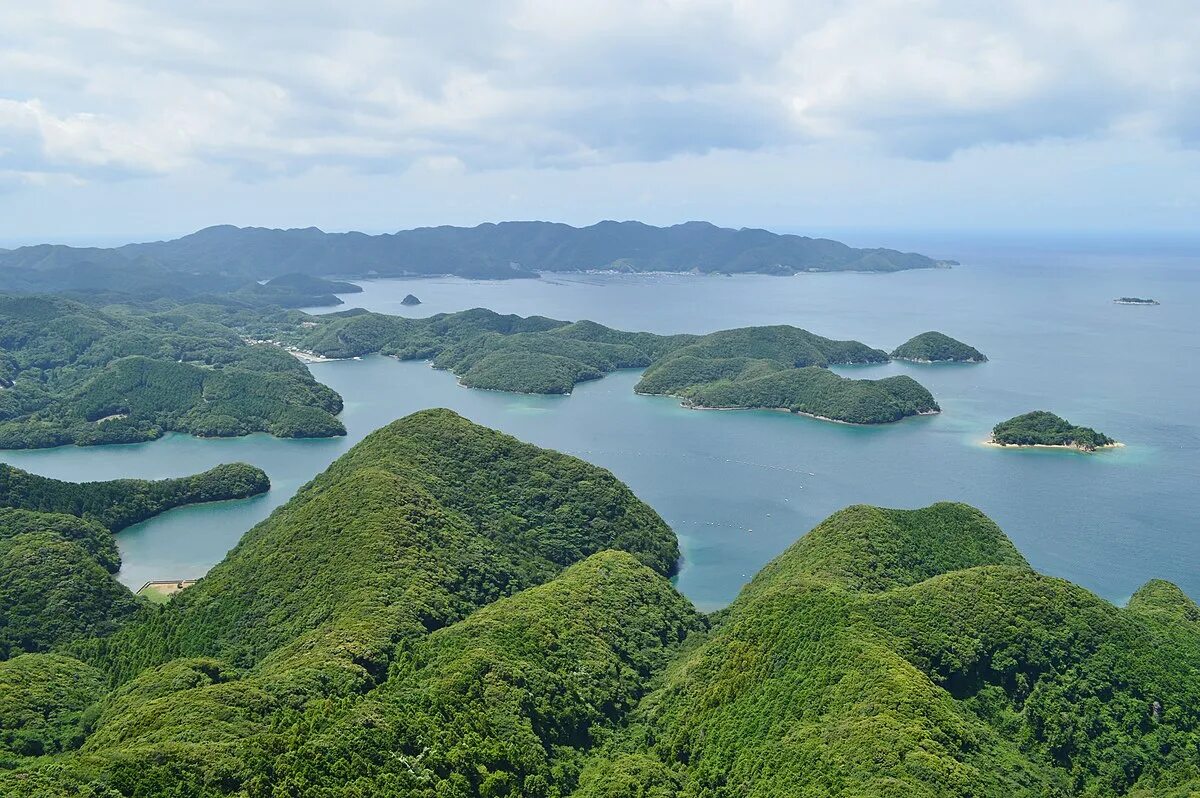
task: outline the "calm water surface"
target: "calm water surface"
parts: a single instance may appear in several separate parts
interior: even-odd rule
[[[578,387],[571,397],[528,397],[463,389],[446,373],[381,357],[313,365],[313,373],[345,397],[346,439],[291,442],[258,435],[232,440],[200,440],[177,434],[149,444],[0,453],[0,459],[38,473],[70,480],[179,476],[235,459],[253,463],[271,474],[272,492],[253,500],[179,509],[120,533],[124,582],[135,588],[148,579],[202,576],[252,526],[371,430],[415,410],[440,405],[529,441],[571,453],[610,469],[664,516],[680,537],[685,557],[677,585],[703,610],[725,605],[756,570],[828,514],[853,502],[912,508],[945,498],[973,503],[996,519],[1038,570],[1071,579],[1118,603],[1153,575],[1170,579],[1200,598],[1200,526],[1192,499],[1200,478],[1200,258],[1008,253],[1002,258],[983,252],[964,258],[964,268],[883,275],[805,275],[796,278],[672,276],[551,276],[539,281],[393,280],[364,283],[365,293],[345,296],[348,304],[412,317],[482,306],[502,312],[592,319],[624,329],[695,333],[751,324],[787,323],[889,349],[924,329],[943,330],[983,350],[992,362],[975,366],[890,365],[839,370],[860,377],[909,373],[931,389],[944,414],[876,428],[839,425],[768,411],[686,411],[672,399],[633,395],[638,372],[626,371]],[[1092,455],[1052,451],[1001,451],[979,445],[995,422],[1032,409],[1048,409],[1125,441],[1127,448]],[[1123,294],[1157,297],[1164,304],[1151,308],[1113,306],[1112,299]],[[425,304],[407,309],[398,303],[410,291]]]

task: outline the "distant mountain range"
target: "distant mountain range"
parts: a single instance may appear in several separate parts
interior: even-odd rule
[[[6,291],[60,291],[123,290],[171,295],[193,291],[208,292],[245,286],[246,282],[293,274],[357,277],[454,274],[475,279],[535,277],[541,272],[598,270],[790,274],[806,271],[862,271],[881,272],[949,266],[954,262],[888,249],[857,249],[832,240],[773,233],[767,230],[722,228],[701,221],[660,228],[636,222],[604,222],[581,228],[550,222],[507,222],[467,228],[446,226],[414,229],[391,234],[327,233],[315,228],[281,230],[217,225],[171,241],[131,244],[115,248],[79,248],[62,245],[40,245],[0,251],[0,274]]]

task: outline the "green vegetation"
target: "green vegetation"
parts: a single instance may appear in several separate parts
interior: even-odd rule
[[[0,662],[0,768],[12,768],[20,757],[47,755],[77,748],[81,745],[85,736],[83,717],[84,711],[102,697],[104,692],[101,674],[94,669],[72,658],[53,654],[24,654]]]
[[[704,408],[759,408],[782,409],[826,419],[863,424],[872,424],[894,422],[909,416],[938,412],[939,407],[929,392],[909,376],[895,376],[877,380],[855,380],[842,377],[822,368],[805,367],[797,369],[783,369],[763,375],[720,380],[684,389],[677,394],[683,398],[685,405]]]
[[[401,304],[405,306],[414,306],[422,304],[420,299],[414,295],[410,293],[408,294],[402,299]]]
[[[626,727],[585,768],[577,796],[771,796],[794,795],[955,796],[1187,795],[1200,786],[1197,746],[1200,742],[1200,625],[1165,623],[1132,606],[1121,611],[1072,584],[1033,573],[991,521],[964,505],[941,504],[911,512],[857,506],[835,514],[763,570],[725,612],[707,640],[686,650],[670,665],[661,686],[646,696]]]
[[[0,540],[15,537],[22,534],[45,531],[54,533],[58,536],[82,547],[90,557],[111,573],[116,573],[120,566],[120,558],[112,532],[100,523],[65,513],[28,510],[0,506]],[[0,465],[1,473],[8,474],[8,466]]]
[[[1156,300],[1147,298],[1133,297],[1121,297],[1114,300],[1114,302],[1118,304],[1135,305],[1159,305],[1160,303]]]
[[[1067,447],[1090,452],[1102,447],[1113,446],[1118,442],[1092,428],[1075,426],[1055,414],[1045,411],[1033,411],[1002,422],[994,427],[991,442],[998,445]]]
[[[343,303],[335,294],[363,292],[361,286],[349,282],[329,280],[305,274],[291,273],[276,277],[263,283],[254,283],[239,291],[236,295],[249,297],[254,301],[287,308],[339,305]]]
[[[341,410],[341,399],[280,348],[336,359],[379,353],[405,359],[430,359],[435,367],[453,371],[466,387],[529,393],[567,394],[581,381],[599,378],[619,368],[648,368],[636,390],[645,393],[677,395],[695,405],[786,408],[838,420],[878,424],[938,409],[930,394],[910,379],[848,380],[798,369],[844,364],[887,362],[887,354],[854,341],[835,341],[789,326],[742,328],[698,336],[625,332],[587,321],[572,323],[536,316],[525,318],[478,309],[414,320],[357,310],[319,316],[234,305],[179,305],[169,312],[104,312],[61,299],[0,299],[0,352],[10,352],[13,389],[0,391],[0,448],[131,442],[156,438],[172,429],[202,436],[234,436],[262,430],[281,437],[325,437],[346,431],[333,415]]]
[[[923,363],[958,362],[971,363],[987,362],[987,357],[976,349],[940,332],[930,331],[918,335],[910,339],[891,353],[891,358]]]
[[[759,408],[782,409],[850,423],[888,423],[917,414],[937,412],[940,408],[926,389],[906,375],[876,380],[856,380],[841,377],[823,368],[830,365],[887,362],[887,354],[854,341],[833,341],[796,328],[777,326],[738,329],[713,333],[679,347],[649,367],[635,389],[642,393],[680,396],[687,406],[713,408]]]
[[[431,359],[435,367],[452,370],[467,387],[528,393],[565,394],[581,381],[600,378],[618,368],[648,368],[635,389],[641,393],[681,396],[688,405],[730,408],[782,408],[830,419],[859,423],[884,423],[940,409],[930,393],[908,376],[866,381],[842,378],[824,369],[828,366],[887,362],[888,354],[858,342],[832,340],[801,329],[783,325],[732,329],[704,335],[665,336],[618,331],[590,321],[571,323],[539,317],[503,316],[481,308],[417,320],[357,311],[315,317],[301,328],[292,320],[276,335],[290,347],[328,357],[348,357],[378,352],[406,359]]]
[[[1169,582],[1151,581],[1121,610],[1075,586],[1035,573],[994,523],[972,507],[946,503],[912,511],[853,506],[830,517],[761,571],[729,608],[704,619],[670,585],[677,548],[669,528],[608,472],[472,424],[447,410],[431,410],[402,419],[369,436],[246,536],[209,575],[162,606],[141,605],[90,637],[63,633],[56,651],[0,661],[0,795],[123,796],[412,796],[416,798],[770,797],[787,795],[1052,796],[1186,795],[1200,786],[1200,608]]]
[[[114,633],[144,606],[113,577],[121,563],[112,533],[176,506],[251,496],[269,489],[268,477],[261,470],[245,464],[224,465],[191,477],[154,481],[129,479],[87,483],[70,483],[35,475],[0,463],[0,660],[22,652],[43,652],[65,644]]]
[[[188,504],[245,498],[265,492],[270,488],[268,477],[261,469],[242,463],[220,465],[200,474],[180,478],[157,480],[124,479],[100,482],[71,483],[40,476],[0,463],[0,506],[56,514],[67,514],[94,521],[115,532],[172,508]],[[7,511],[0,510],[0,525],[5,520]]]
[[[139,609],[141,603],[81,546],[52,532],[27,533],[0,539],[0,660],[21,652],[42,652],[64,643],[114,632]]]
[[[34,448],[74,443],[81,445],[145,441],[175,430],[203,436],[233,436],[261,430],[282,437],[326,437],[346,432],[335,416],[343,405],[335,392],[315,381],[303,364],[274,346],[246,344],[236,331],[215,319],[229,312],[202,305],[181,306],[167,312],[103,311],[61,298],[0,296],[0,346],[10,387],[0,389],[0,448]]]
[[[951,265],[922,255],[886,249],[856,249],[836,241],[778,234],[759,229],[728,229],[697,221],[663,228],[632,222],[605,221],[585,228],[537,221],[479,225],[473,229],[447,226],[421,228],[382,235],[367,235],[357,232],[330,234],[314,228],[283,230],[214,226],[175,240],[136,244],[110,249],[41,245],[0,252],[0,271],[12,291],[84,291],[100,286],[128,285],[132,291],[172,297],[222,290],[282,274],[380,276],[456,274],[465,277],[495,279],[536,277],[541,271],[583,271],[592,269],[790,274],[798,272],[850,270],[884,272]]]
[[[369,727],[397,701],[405,708],[395,735],[349,753],[379,759],[381,779],[404,767],[385,746],[390,738],[419,758],[431,733],[448,740],[433,719],[459,712],[459,728],[485,731],[474,709],[482,692],[499,700],[505,671],[486,647],[511,654],[510,703],[493,705],[495,746],[481,744],[471,754],[502,782],[501,760],[509,755],[524,768],[534,745],[588,747],[580,735],[602,721],[610,723],[641,694],[643,679],[700,619],[666,581],[678,557],[677,541],[661,519],[606,471],[472,424],[447,410],[416,413],[369,436],[246,536],[205,578],[160,607],[146,606],[113,635],[72,643],[71,653],[99,668],[115,690],[89,712],[89,732],[80,754],[56,783],[79,789],[99,778],[127,794],[156,794],[169,787],[196,796],[242,789],[261,795],[280,780],[299,785],[311,776],[338,779],[338,770],[320,774],[307,763],[342,738],[331,729]],[[384,687],[427,681],[434,673],[446,681],[422,700]],[[554,579],[564,567],[597,555],[540,594],[520,592]],[[531,739],[507,740],[508,720],[528,727]],[[579,690],[557,707],[559,687]],[[449,627],[469,616],[473,626],[452,633]],[[569,778],[544,764],[543,779]],[[311,743],[289,763],[276,758]],[[459,767],[459,778],[483,778]],[[438,642],[421,642],[441,628]],[[493,603],[488,615],[471,612]],[[421,665],[426,655],[443,664]],[[473,748],[469,734],[457,744]]]

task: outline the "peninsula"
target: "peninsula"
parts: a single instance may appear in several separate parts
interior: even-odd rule
[[[1117,441],[1091,428],[1072,425],[1061,417],[1047,411],[1033,411],[996,424],[988,444],[1000,446],[1068,448],[1092,453],[1098,449],[1121,445]]]
[[[921,363],[981,363],[987,361],[987,357],[977,349],[940,332],[930,331],[915,336],[891,352],[892,359]]]

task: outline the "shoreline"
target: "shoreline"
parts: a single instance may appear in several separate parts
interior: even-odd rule
[[[897,357],[892,357],[892,361],[905,362],[926,365],[951,364],[966,364],[975,365],[988,362],[987,358],[981,359],[967,359],[963,360],[957,359],[941,359],[937,360]]]
[[[838,424],[861,427],[879,427],[888,424],[898,423],[908,418],[938,415],[943,411],[938,410],[924,411],[902,417],[894,421],[872,422],[856,422],[833,418],[803,411],[795,410],[784,407],[759,407],[739,406],[723,407],[687,404],[680,396],[669,394],[658,394],[635,391],[635,395],[664,397],[680,399],[679,406],[691,410],[722,411],[755,410],[764,410],[774,412],[780,412]]]
[[[1003,449],[1048,449],[1073,451],[1085,454],[1093,454],[1104,450],[1120,448],[1124,448],[1127,444],[1117,441],[1090,449],[1071,444],[1008,444],[1000,443],[989,438],[979,442],[985,446]]]
[[[336,358],[326,357],[309,352],[287,348],[288,347],[281,347],[287,352],[305,364],[316,363],[334,362],[346,360],[352,360],[357,358]]]

